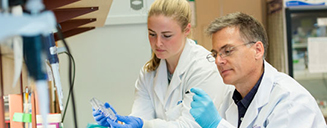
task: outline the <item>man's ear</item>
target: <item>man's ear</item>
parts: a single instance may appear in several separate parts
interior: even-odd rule
[[[255,46],[254,45],[255,49],[255,59],[262,59],[264,55],[265,51],[263,43],[261,41],[258,41],[254,44]]]

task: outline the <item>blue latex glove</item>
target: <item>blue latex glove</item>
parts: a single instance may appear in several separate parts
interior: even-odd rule
[[[92,113],[95,120],[99,125],[106,127],[111,127],[109,123],[107,121],[108,118],[110,121],[110,118],[105,116],[103,114],[102,115],[100,110],[95,111],[93,108],[93,113]],[[105,105],[104,103],[105,108],[109,108],[113,110],[113,112],[117,115],[116,111],[112,108],[110,104],[106,102]]]
[[[108,123],[114,128],[142,128],[143,126],[143,120],[137,117],[131,116],[121,116],[117,114],[116,117],[117,115],[117,120],[124,123],[125,124],[120,124],[109,119],[107,119]]]
[[[216,128],[221,120],[222,119],[217,110],[213,102],[209,96],[206,92],[199,88],[191,88],[191,90],[190,91],[194,93],[193,100],[191,104],[190,114],[193,116],[195,120],[201,127],[206,128]]]

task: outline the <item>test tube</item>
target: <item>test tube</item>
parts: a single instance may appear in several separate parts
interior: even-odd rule
[[[100,110],[103,115],[107,117],[108,117],[115,122],[117,118],[115,114],[111,108],[106,108],[103,103],[104,102],[102,102],[99,100],[95,98],[92,98],[90,101],[90,102],[92,106],[95,110]]]

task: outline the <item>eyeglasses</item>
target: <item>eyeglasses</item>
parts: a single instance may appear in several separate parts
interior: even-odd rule
[[[221,58],[227,57],[225,56],[230,56],[233,52],[236,47],[243,46],[250,44],[253,44],[257,42],[252,41],[250,42],[235,46],[227,46],[222,49],[221,50],[221,51],[217,53],[217,51],[213,50],[212,50],[210,54],[207,55],[206,59],[210,62],[215,62],[215,60],[217,57],[218,54]]]

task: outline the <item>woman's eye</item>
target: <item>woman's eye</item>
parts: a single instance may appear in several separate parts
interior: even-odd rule
[[[156,34],[149,33],[150,36],[155,36]]]
[[[169,38],[173,35],[162,35],[166,38]]]

